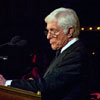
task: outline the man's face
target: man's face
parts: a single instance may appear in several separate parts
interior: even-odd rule
[[[47,27],[46,28],[48,32],[47,37],[47,38],[49,41],[52,49],[55,50],[59,50],[60,49],[68,43],[69,39],[67,35],[68,34],[65,34],[60,26],[58,25],[57,21],[52,21],[47,23]]]

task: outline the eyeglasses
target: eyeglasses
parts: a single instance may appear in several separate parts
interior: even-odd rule
[[[44,31],[44,32],[47,37],[48,33],[50,33],[50,35],[54,35],[55,36],[59,35],[59,32],[61,31],[53,30],[54,31],[50,30],[51,31]]]

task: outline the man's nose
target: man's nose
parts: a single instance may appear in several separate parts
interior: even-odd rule
[[[51,37],[51,35],[48,31],[47,35],[47,39],[50,39]]]

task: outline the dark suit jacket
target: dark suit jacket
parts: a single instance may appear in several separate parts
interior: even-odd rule
[[[44,75],[44,77],[38,80],[28,80],[30,81],[22,80],[13,80],[11,86],[18,88],[19,88],[31,91],[38,92],[36,91],[40,90],[42,94],[42,100],[86,100],[87,96],[87,91],[88,93],[87,86],[87,66],[88,68],[87,60],[88,62],[86,51],[85,53],[85,49],[81,42],[79,40],[73,44],[59,55],[60,56],[56,57],[55,58],[50,65],[47,71]]]

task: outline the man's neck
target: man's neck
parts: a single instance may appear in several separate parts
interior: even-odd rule
[[[73,44],[78,40],[80,40],[78,38],[74,38],[72,39],[61,49],[61,53]]]

